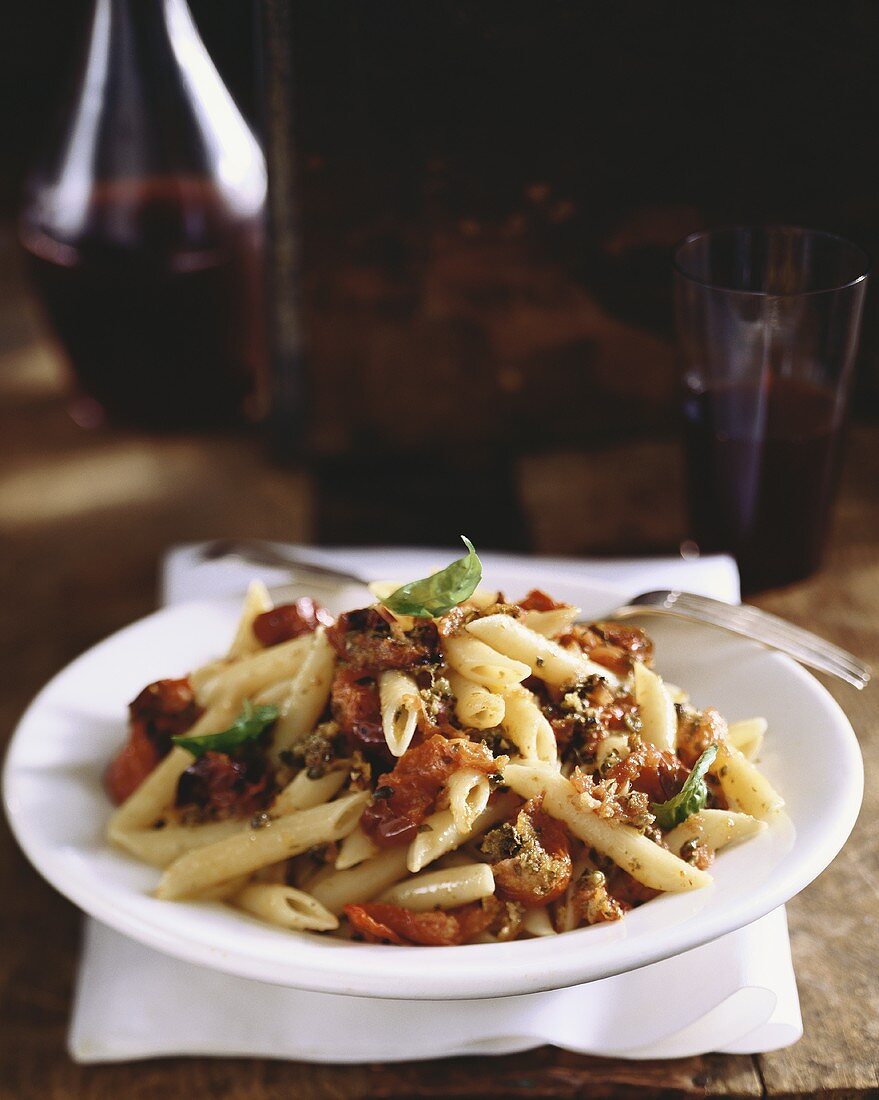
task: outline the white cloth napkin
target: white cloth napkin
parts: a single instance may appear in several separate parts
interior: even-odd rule
[[[165,956],[88,919],[67,1046],[74,1060],[91,1063],[176,1055],[250,1056],[330,1063],[393,1061],[457,1055],[510,1053],[550,1044],[575,1052],[637,1059],[686,1057],[708,1052],[757,1053],[791,1045],[802,1036],[802,1024],[783,907],[752,924],[709,944],[639,970],[568,989],[508,998],[450,1002],[365,999],[295,990],[227,975]],[[738,577],[731,559],[718,557],[694,560],[656,559],[633,562],[547,560],[554,572],[588,572],[634,593],[648,588],[678,586],[727,600],[738,600]],[[195,545],[175,549],[167,557],[162,580],[163,603],[242,591],[255,570],[234,561],[200,563]],[[375,576],[400,576],[443,557],[442,552],[378,550],[310,551],[312,558]],[[515,563],[515,557],[482,554],[486,566]],[[284,574],[263,570],[267,583],[284,583]]]

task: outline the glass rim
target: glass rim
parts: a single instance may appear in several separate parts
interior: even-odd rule
[[[803,226],[779,223],[763,225],[729,224],[692,232],[679,241],[674,248],[672,259],[672,267],[679,276],[705,289],[748,297],[767,298],[805,297],[833,293],[854,287],[867,280],[872,271],[871,257],[865,249],[842,235],[823,230],[813,229]],[[679,261],[680,252],[689,244],[701,238],[707,238],[721,234],[760,230],[767,234],[778,231],[786,231],[825,239],[845,246],[861,257],[861,272],[851,279],[826,287],[809,290],[773,293],[763,290],[745,290],[710,281],[695,275],[684,269]]]

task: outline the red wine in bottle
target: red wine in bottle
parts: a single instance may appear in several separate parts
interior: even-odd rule
[[[97,401],[111,420],[158,428],[225,425],[241,419],[244,403],[255,390],[263,354],[262,223],[259,217],[233,218],[209,180],[159,178],[98,184],[76,237],[65,240],[25,225],[21,236],[34,280],[57,335],[66,352],[80,392]]]
[[[74,94],[65,97],[60,127],[31,174],[19,228],[36,284],[76,382],[80,424],[108,419],[148,428],[180,428],[229,424],[242,418],[257,389],[259,365],[264,356],[263,231],[267,185],[264,156],[211,61],[184,0],[94,0]]]

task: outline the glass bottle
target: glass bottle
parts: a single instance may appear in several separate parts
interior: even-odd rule
[[[71,408],[76,420],[90,425],[107,419],[154,429],[232,424],[258,403],[265,344],[263,261],[266,172],[263,155],[211,61],[184,0],[96,0],[77,90],[65,114],[60,138],[31,177],[19,229],[35,283],[72,369],[78,395]]]

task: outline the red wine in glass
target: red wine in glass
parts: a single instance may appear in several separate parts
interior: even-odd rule
[[[805,578],[819,567],[836,484],[841,437],[839,406],[836,392],[799,378],[771,377],[760,383],[727,383],[704,389],[688,388],[685,397],[685,438],[689,503],[694,537],[703,551],[727,551],[737,557],[744,591],[753,591]]]

